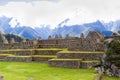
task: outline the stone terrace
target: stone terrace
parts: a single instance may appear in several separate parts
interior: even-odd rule
[[[60,49],[35,49],[29,50],[25,49],[27,50],[23,49],[19,49],[21,50],[1,50],[0,53],[0,60],[3,61],[11,61],[26,62],[47,62],[48,60],[56,57],[56,53],[62,50]]]
[[[103,56],[104,52],[98,52],[84,51],[62,51],[57,53],[57,58],[55,59],[50,59],[48,62],[49,65],[51,66],[62,67],[77,68],[88,68],[100,63],[99,59]]]
[[[86,37],[84,37],[84,34],[81,34],[80,37],[72,37],[67,34],[65,38],[61,38],[63,37],[61,36],[56,35],[55,38],[52,38],[50,35],[47,40],[37,39],[39,40],[30,40],[28,41],[24,40],[21,42],[15,42],[13,38],[11,43],[9,43],[6,41],[2,43],[1,42],[0,51],[0,60],[3,61],[12,61],[37,62],[48,62],[49,65],[52,66],[66,67],[73,68],[88,68],[93,66],[99,63],[99,59],[101,58],[104,53],[103,51],[105,46],[104,43],[104,39],[105,41],[104,35],[99,32],[90,31]],[[70,51],[62,51],[62,49],[44,49],[46,48],[66,48]],[[1,38],[4,37],[3,35]]]

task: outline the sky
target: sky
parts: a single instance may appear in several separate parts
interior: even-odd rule
[[[47,25],[51,25],[51,28],[53,28],[55,27],[61,22],[68,18],[71,20],[69,21],[68,21],[67,25],[81,24],[89,22],[92,22],[98,20],[98,19],[107,22],[112,20],[113,21],[119,19],[120,19],[120,0],[0,0],[0,16],[4,16],[2,15],[9,17],[13,17],[13,18],[10,23],[11,24],[13,28],[17,23],[15,22],[19,22],[21,26],[29,26],[34,27],[39,26],[44,24]]]

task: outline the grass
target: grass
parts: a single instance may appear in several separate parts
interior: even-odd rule
[[[95,54],[104,54],[104,52],[102,51],[61,51],[57,53],[79,53],[77,54],[82,53],[87,53],[88,55],[88,53],[92,54],[90,53]]]
[[[0,56],[12,56],[12,54],[0,54]]]
[[[3,80],[30,80],[28,79],[33,78],[33,80],[94,80],[94,79],[96,75],[94,72],[95,72],[94,69],[75,69],[65,68],[49,67],[47,64],[43,63],[32,63],[16,62],[0,62],[0,75],[4,76],[5,79]]]
[[[32,57],[52,57],[56,58],[58,56],[54,55],[32,55]]]
[[[113,77],[105,75],[103,77],[102,75],[102,80],[120,80],[120,78],[116,77]]]
[[[57,59],[50,59],[52,60],[63,61],[81,61],[81,59],[72,59],[60,58],[61,59],[57,58],[59,59],[55,58]]]
[[[88,63],[95,62],[101,62],[98,60],[84,60],[80,62]]]
[[[7,52],[10,51],[23,51],[21,50],[25,51],[29,51],[32,50],[30,51],[35,50],[60,50],[67,51],[67,48],[38,48],[36,49],[14,49],[4,50],[0,50],[1,51]]]

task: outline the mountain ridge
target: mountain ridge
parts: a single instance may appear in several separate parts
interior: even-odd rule
[[[59,23],[58,24],[56,27],[57,28],[52,29],[51,30],[50,25],[41,25],[41,27],[37,27],[33,28],[29,26],[20,26],[19,24],[14,27],[13,27],[9,24],[12,19],[13,18],[9,18],[4,16],[0,17],[0,31],[1,29],[4,33],[8,34],[8,33],[17,35],[21,36],[25,38],[32,39],[42,37],[42,39],[47,39],[50,34],[53,37],[55,37],[55,35],[62,35],[64,37],[68,34],[72,36],[79,37],[82,32],[85,35],[87,35],[89,31],[98,31],[102,33],[106,36],[110,36],[113,32],[117,32],[117,30],[120,30],[120,20],[118,20],[106,23],[102,22],[99,20],[98,20],[94,22],[87,23],[81,24],[77,23],[79,24],[67,25],[67,24],[70,20],[71,19],[67,18]]]

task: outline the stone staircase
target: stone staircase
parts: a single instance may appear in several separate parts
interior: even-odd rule
[[[62,51],[57,53],[57,58],[55,59],[50,59],[48,62],[49,65],[52,66],[61,67],[76,68],[89,68],[97,64],[99,64],[100,61],[98,60],[103,56],[104,52],[100,52],[86,51]]]

